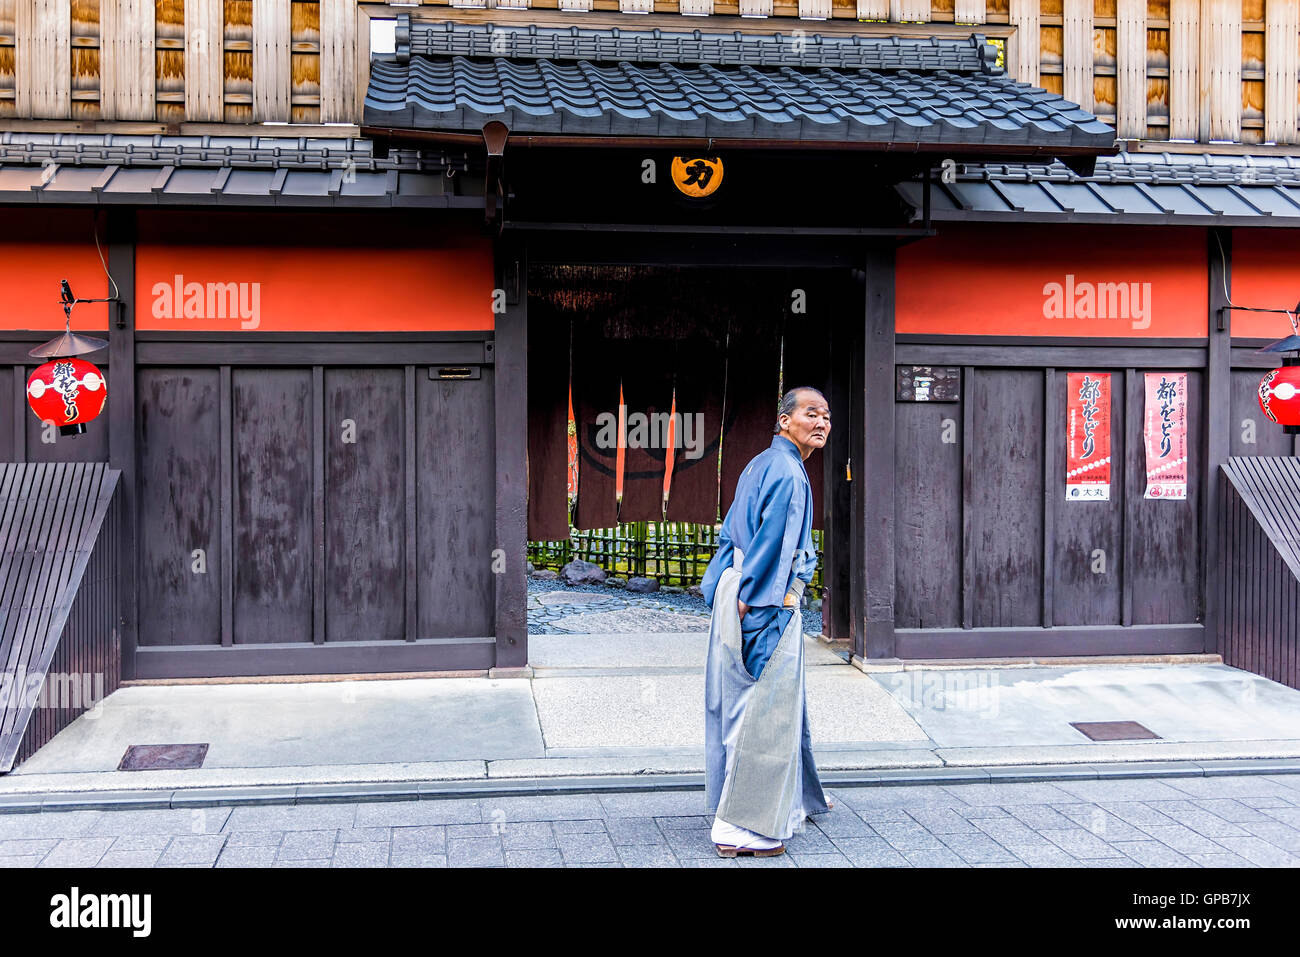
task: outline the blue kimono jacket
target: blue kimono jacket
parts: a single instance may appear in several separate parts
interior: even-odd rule
[[[749,673],[757,678],[796,609],[782,606],[795,576],[810,583],[817,563],[812,534],[812,491],[798,448],[789,440],[777,434],[769,448],[752,459],[740,476],[734,500],[722,525],[719,548],[707,567],[700,587],[708,605],[712,607],[720,574],[732,565],[735,549],[739,548],[745,556],[738,598],[751,608],[741,621],[744,662]]]

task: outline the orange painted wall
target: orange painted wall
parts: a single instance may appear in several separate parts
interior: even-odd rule
[[[282,210],[267,214],[144,212],[140,213],[136,270],[136,325],[143,330],[345,331],[492,330],[493,267],[490,241],[470,227],[437,226],[426,218],[391,213],[291,213]],[[210,290],[209,284],[236,284],[233,290]]]
[[[1231,299],[1235,304],[1264,308],[1294,309],[1300,299],[1300,230],[1280,229],[1236,229],[1232,235],[1232,270]],[[1280,339],[1293,333],[1286,315],[1235,311],[1231,313],[1231,330],[1234,337]]]
[[[1085,337],[1202,337],[1207,335],[1207,269],[1203,228],[939,224],[937,236],[901,247],[897,252],[896,304],[897,332],[957,335]],[[1098,285],[1123,283],[1128,291],[1127,309],[1122,292],[1103,289],[1104,310],[1096,307]],[[1093,300],[1092,317],[1087,317],[1089,296]]]
[[[106,298],[109,284],[95,246],[93,211],[78,209],[0,209],[0,328],[11,330],[63,330],[65,319],[60,302],[60,279],[68,279],[74,295],[83,298]],[[107,306],[103,304],[83,304],[73,308],[71,328],[98,332],[107,329]],[[99,218],[99,240],[106,259],[107,251],[104,217]]]

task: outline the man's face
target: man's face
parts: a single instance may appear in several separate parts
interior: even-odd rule
[[[800,391],[797,396],[796,405],[792,414],[780,416],[784,435],[798,446],[803,458],[807,458],[813,450],[821,448],[825,445],[831,428],[830,412],[823,397],[812,391]]]

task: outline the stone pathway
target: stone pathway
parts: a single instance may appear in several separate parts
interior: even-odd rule
[[[597,634],[620,633],[708,632],[709,609],[701,597],[682,592],[659,592],[639,594],[605,585],[566,586],[562,581],[529,578],[528,584],[528,630],[530,634],[586,633]],[[822,625],[821,612],[804,609],[804,633],[814,635],[820,633]]]
[[[1300,867],[1300,773],[1186,778],[828,788],[836,807],[787,842],[787,854],[767,859],[720,859],[708,838],[709,824],[701,791],[254,806],[228,808],[0,813],[0,867],[697,867]]]

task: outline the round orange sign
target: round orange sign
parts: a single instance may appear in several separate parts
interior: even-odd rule
[[[724,174],[722,161],[715,157],[699,157],[677,156],[672,159],[671,170],[673,183],[680,192],[693,198],[701,198],[709,196],[715,192],[721,184]]]

